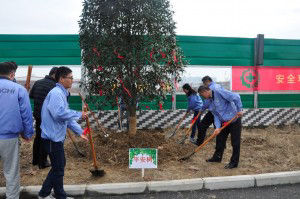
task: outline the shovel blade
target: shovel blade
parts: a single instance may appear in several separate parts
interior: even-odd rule
[[[170,139],[172,137],[176,134],[176,130],[172,130],[174,131],[170,131],[166,133],[165,137],[166,139]]]
[[[195,154],[195,151],[190,154],[179,159],[179,161],[185,161],[189,159],[191,159],[189,158]]]
[[[105,175],[105,171],[103,170],[93,169],[95,170],[90,170],[90,171],[94,177],[103,177]]]
[[[182,139],[178,141],[178,145],[179,144],[183,145],[185,141],[185,140],[189,137],[185,135]]]

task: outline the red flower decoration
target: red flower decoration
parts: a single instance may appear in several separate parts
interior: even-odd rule
[[[100,57],[100,52],[98,52],[97,48],[93,48],[93,52],[97,54],[98,57]]]
[[[103,71],[103,67],[102,66],[98,66],[97,70],[99,71]]]

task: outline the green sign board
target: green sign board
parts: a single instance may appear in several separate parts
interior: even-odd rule
[[[144,168],[157,168],[157,149],[149,148],[130,148],[129,151],[129,168],[135,169]]]

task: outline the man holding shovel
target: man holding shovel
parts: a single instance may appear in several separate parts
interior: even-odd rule
[[[195,144],[199,146],[200,145],[202,144],[206,136],[207,129],[208,129],[211,124],[213,124],[214,120],[214,117],[210,110],[208,111],[200,122],[199,127],[199,132]],[[202,81],[203,85],[208,87],[212,90],[218,89],[222,89],[221,85],[218,84],[213,81],[211,77],[207,76],[206,76],[202,78]]]
[[[213,156],[209,162],[221,162],[227,139],[229,134],[231,134],[231,144],[233,149],[231,158],[229,163],[225,167],[225,169],[230,169],[238,167],[240,152],[240,146],[241,130],[242,126],[240,117],[243,115],[242,108],[242,103],[239,95],[230,91],[223,89],[218,89],[212,90],[208,87],[204,86],[200,86],[198,90],[199,94],[206,99],[206,102],[202,108],[202,111],[209,109],[212,113],[214,117],[214,123],[216,128],[213,134],[217,134],[217,143],[215,152]],[[220,131],[221,125],[229,121],[237,115],[239,117],[236,119],[223,130]]]
[[[69,109],[68,106],[67,97],[69,94],[68,89],[71,88],[73,81],[72,71],[68,68],[62,66],[57,69],[56,73],[55,78],[57,82],[56,87],[51,90],[46,97],[42,107],[41,117],[42,119],[41,125],[42,133],[41,135],[42,139],[42,144],[44,148],[49,155],[51,163],[51,169],[48,174],[47,178],[45,180],[39,193],[39,198],[49,198],[52,188],[54,189],[55,197],[58,199],[66,199],[67,197],[63,187],[63,183],[64,169],[66,163],[64,151],[64,141],[66,137],[66,132],[67,128],[69,128],[78,135],[85,140],[88,141],[87,137],[83,135],[83,131],[80,126],[76,121],[81,118],[85,118],[86,116],[85,112],[77,112]]]

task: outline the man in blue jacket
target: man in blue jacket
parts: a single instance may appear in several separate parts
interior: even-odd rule
[[[84,134],[83,136],[83,131],[79,124],[75,121],[81,118],[85,118],[85,112],[79,112],[68,109],[68,105],[67,98],[69,94],[68,89],[72,87],[73,79],[72,70],[67,67],[62,66],[57,69],[56,73],[55,78],[57,82],[56,87],[51,90],[48,94],[44,101],[42,108],[41,115],[42,122],[41,123],[42,135],[41,133],[42,140],[42,144],[48,154],[50,158],[51,166],[52,167],[48,174],[47,178],[45,180],[39,193],[39,198],[48,198],[53,187],[56,199],[63,199],[67,198],[66,194],[64,190],[63,185],[64,168],[66,163],[64,151],[64,141],[66,137],[66,131],[68,127],[79,136],[85,140],[88,140]]]
[[[5,62],[0,64],[0,133],[0,158],[2,161],[3,167],[3,171],[6,181],[6,199],[14,199],[19,198],[20,179],[19,170],[19,140],[18,138],[21,133],[22,138],[29,141],[33,135],[33,121],[31,107],[29,97],[26,89],[22,86],[12,81],[14,79],[15,73],[17,69],[17,65],[11,64]]]
[[[231,158],[229,163],[225,167],[226,169],[230,169],[238,167],[240,153],[240,149],[241,127],[242,129],[241,120],[241,116],[243,115],[242,108],[242,103],[239,95],[235,93],[228,91],[224,89],[218,89],[212,90],[208,87],[204,86],[200,86],[198,90],[199,94],[206,99],[206,102],[202,108],[202,111],[209,109],[214,117],[214,123],[216,128],[214,132],[217,136],[217,143],[215,152],[213,156],[209,162],[221,162],[227,139],[229,134],[231,134],[231,144],[233,149]],[[231,124],[221,131],[220,129],[223,123],[227,122],[236,116],[240,116],[231,123]]]
[[[197,139],[198,140],[194,143],[199,146],[200,145],[203,143],[206,136],[207,129],[208,129],[211,124],[213,124],[214,120],[213,114],[208,110],[208,111],[204,116],[200,122],[199,125],[199,131]],[[218,84],[213,81],[211,77],[207,76],[203,77],[202,80],[203,85],[204,85],[208,87],[212,90],[218,89],[222,89],[222,87]],[[206,160],[209,162],[210,160],[211,159]],[[205,99],[204,103],[206,101]]]

